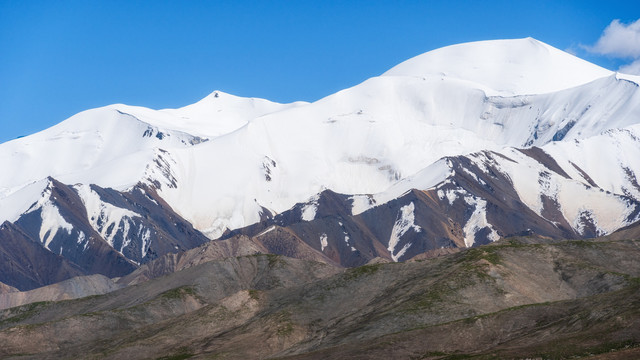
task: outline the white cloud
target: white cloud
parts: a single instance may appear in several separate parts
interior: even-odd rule
[[[626,24],[617,19],[611,22],[604,30],[597,42],[592,46],[580,46],[590,52],[621,59],[632,59],[631,63],[619,67],[618,71],[625,74],[640,75],[640,19],[630,23]]]
[[[611,22],[605,29],[601,36],[594,46],[586,48],[590,51],[599,54],[623,58],[632,58],[636,59],[640,57],[640,19],[629,24],[625,24],[616,19]]]
[[[636,60],[630,64],[622,66],[619,68],[619,72],[627,74],[636,75],[640,75],[640,59]]]

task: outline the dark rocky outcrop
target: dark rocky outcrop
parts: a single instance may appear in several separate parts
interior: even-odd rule
[[[140,263],[146,263],[167,253],[183,251],[200,245],[210,240],[173,211],[157,194],[153,188],[140,184],[125,193],[92,185],[90,189],[106,204],[135,215],[121,218],[117,223],[108,223],[102,218],[90,219],[82,199],[75,188],[51,178],[40,202],[36,203],[14,223],[5,222],[0,229],[0,251],[5,260],[1,265],[4,271],[0,271],[0,281],[23,291],[51,284],[79,275],[100,274],[110,277],[119,277],[134,271]],[[65,222],[63,227],[43,223],[43,211],[53,212]],[[101,227],[97,228],[92,225],[94,221]]]
[[[301,241],[331,261],[346,267],[360,266],[376,258],[404,261],[417,257],[421,258],[437,252],[444,248],[462,248],[487,244],[499,238],[528,234],[534,234],[559,239],[577,239],[594,237],[599,235],[595,220],[586,213],[581,219],[583,227],[582,233],[576,232],[565,218],[556,199],[547,194],[540,194],[543,206],[540,216],[528,207],[519,197],[508,174],[503,173],[496,165],[497,160],[514,161],[498,153],[486,151],[477,154],[484,158],[483,169],[469,155],[445,158],[454,174],[434,188],[426,190],[413,189],[396,198],[356,215],[352,214],[353,197],[325,190],[308,203],[299,203],[289,210],[253,225],[226,233],[221,239],[227,239],[239,235],[253,236],[269,233],[269,229],[278,229],[279,241],[268,248],[271,253],[297,257],[291,247],[293,243]],[[539,175],[543,178],[550,177],[552,173],[568,179],[567,174],[553,158],[540,149],[536,147],[520,151],[548,169]],[[484,216],[486,223],[482,223],[470,234],[465,233],[465,226],[473,217],[480,218]],[[640,204],[632,199],[625,199],[635,208],[628,220],[634,219],[640,209]],[[313,220],[304,219],[303,213],[309,205],[315,208]]]
[[[67,260],[63,257],[55,254],[45,248],[41,244],[34,241],[19,227],[6,221],[0,227],[0,271],[3,283],[17,289],[31,289],[41,286],[58,282],[75,276],[84,275],[83,269]]]

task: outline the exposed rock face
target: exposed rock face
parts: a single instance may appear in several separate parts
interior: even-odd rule
[[[255,255],[201,263],[170,274],[100,296],[56,303],[37,303],[0,311],[0,356],[9,357],[18,354],[27,358],[59,358],[72,356],[118,358],[151,358],[164,356],[223,357],[234,359],[284,357],[307,359],[324,358],[436,358],[452,355],[489,355],[500,358],[563,357],[619,350],[624,355],[640,344],[640,292],[638,287],[640,244],[636,241],[568,241],[537,238],[518,238],[421,261],[392,264],[378,264],[344,270],[332,265],[271,255]]]
[[[2,240],[0,244],[0,273],[5,284],[18,289],[31,289],[48,284],[52,284],[76,276],[82,275],[83,271],[79,267],[62,257],[51,252],[32,240],[22,229],[11,223],[6,222],[0,226],[0,233],[2,233]]]
[[[97,221],[97,227],[105,232],[113,246],[129,259],[137,263],[145,263],[167,253],[182,251],[198,246],[208,241],[206,237],[178,215],[171,208],[156,192],[153,188],[143,184],[139,184],[125,192],[119,192],[112,189],[103,189],[91,184],[91,190],[95,192],[102,201],[115,207],[132,213],[131,217],[123,217],[121,222],[128,221],[129,226],[118,224],[112,230]]]
[[[82,270],[82,274],[100,273],[108,277],[121,276],[135,269],[135,265],[106,242],[92,227],[87,216],[87,210],[81,198],[72,188],[53,179],[49,179],[50,183],[39,202],[35,203],[28,212],[21,216],[15,223],[27,236],[31,242],[39,244],[47,250],[62,257],[67,261],[74,264]],[[47,271],[52,271],[49,269],[42,269],[38,272]],[[52,283],[41,283],[40,286]],[[24,291],[29,288],[19,288]]]
[[[111,278],[125,275],[136,269],[139,263],[145,263],[167,253],[191,249],[209,240],[178,215],[148,186],[138,185],[126,192],[104,189],[94,185],[73,187],[61,183],[54,179],[49,179],[49,185],[43,193],[41,199],[14,223],[5,222],[0,229],[1,246],[6,260],[1,263],[6,269],[0,273],[0,281],[24,291],[51,284],[76,276],[91,274],[101,274]]]
[[[308,203],[297,204],[292,209],[248,227],[227,233],[223,239],[239,234],[250,236],[270,233],[274,228],[279,230],[281,246],[268,249],[273,253],[295,257],[286,248],[284,239],[297,238],[334,262],[349,267],[363,265],[377,257],[395,261],[403,261],[418,257],[422,257],[445,248],[463,248],[487,244],[504,237],[531,234],[555,238],[576,239],[596,237],[601,233],[597,220],[588,213],[581,217],[568,219],[555,193],[542,193],[538,195],[540,207],[537,211],[521,197],[516,188],[520,185],[504,169],[504,162],[524,167],[532,162],[541,168],[536,170],[541,183],[555,176],[574,185],[575,180],[571,179],[552,157],[539,148],[516,150],[522,155],[517,161],[499,153],[489,152],[446,158],[447,165],[451,170],[451,175],[435,187],[425,190],[412,189],[381,204],[376,203],[375,196],[369,195],[369,209],[356,214],[354,201],[363,201],[354,197],[325,190]],[[636,223],[640,212],[640,202],[625,196],[610,195],[610,203],[623,203],[628,209],[621,223]],[[575,184],[583,189],[585,196],[602,193],[602,189]]]

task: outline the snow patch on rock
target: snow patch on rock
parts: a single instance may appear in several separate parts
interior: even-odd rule
[[[89,185],[76,185],[75,188],[83,202],[87,211],[87,215],[92,228],[102,236],[112,248],[114,245],[114,239],[121,226],[124,239],[121,248],[115,250],[121,252],[125,247],[129,245],[131,240],[128,236],[131,229],[131,224],[130,220],[135,217],[140,217],[140,215],[127,209],[120,208],[102,200],[99,194],[92,189]]]
[[[302,212],[301,219],[304,221],[310,221],[314,220],[317,212],[318,207],[319,195],[315,195],[317,196],[312,197],[308,203],[303,206],[301,212]]]
[[[39,233],[39,238],[45,248],[51,250],[49,246],[59,229],[63,229],[70,235],[74,227],[64,219],[57,208],[50,199],[52,192],[51,187],[52,185],[50,181],[48,185],[44,190],[39,200],[30,208],[24,213],[27,214],[39,209],[41,212],[41,225]]]
[[[321,251],[325,251],[324,250],[328,245],[328,238],[326,233],[322,233],[320,237]]]
[[[256,237],[259,237],[264,235],[272,231],[277,227],[274,226],[270,226],[270,227],[256,235]]]
[[[414,215],[415,206],[413,202],[409,204],[401,207],[398,217],[392,229],[391,236],[389,240],[389,244],[387,249],[391,255],[392,259],[396,262],[403,256],[412,244],[408,243],[397,252],[395,250],[400,241],[400,238],[408,231],[412,228],[415,232],[419,232],[422,230],[420,226],[415,225],[415,213]]]
[[[142,240],[141,249],[142,258],[144,258],[146,255],[148,251],[150,237],[151,233],[150,229],[146,228],[148,229],[144,229],[144,233],[142,233],[141,240]],[[144,228],[140,227],[140,232],[142,232]]]
[[[464,199],[466,203],[474,208],[473,212],[463,228],[465,238],[464,239],[465,245],[470,248],[475,242],[475,237],[477,232],[483,229],[488,228],[490,232],[487,238],[491,241],[496,241],[500,239],[500,237],[496,231],[487,220],[486,213],[486,201],[480,198],[469,196],[465,196]]]
[[[60,214],[57,207],[49,200],[47,200],[40,206],[42,221],[39,236],[41,241],[47,249],[51,250],[49,246],[59,229],[63,229],[70,235],[74,227],[64,219]]]

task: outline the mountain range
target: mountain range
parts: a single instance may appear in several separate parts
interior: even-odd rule
[[[241,98],[217,90],[197,103],[178,109],[155,110],[119,104],[84,111],[44,131],[0,145],[0,357],[27,359],[89,358],[228,359],[267,358],[306,359],[524,359],[637,359],[640,355],[640,103],[640,77],[611,72],[532,38],[475,42],[444,47],[412,58],[373,78],[312,103],[280,104],[261,99]]]
[[[606,235],[638,223],[640,216],[640,104],[640,77],[611,72],[536,40],[527,38],[460,44],[438,49],[405,61],[381,75],[312,103],[277,104],[263,99],[243,98],[217,91],[196,103],[179,109],[156,110],[119,104],[85,111],[41,132],[0,144],[0,283],[23,292],[83,275],[100,274],[110,278],[123,277],[149,263],[211,242],[230,241],[238,245],[224,254],[272,253],[344,267],[427,258],[516,236],[533,235],[557,239],[583,239]]]

